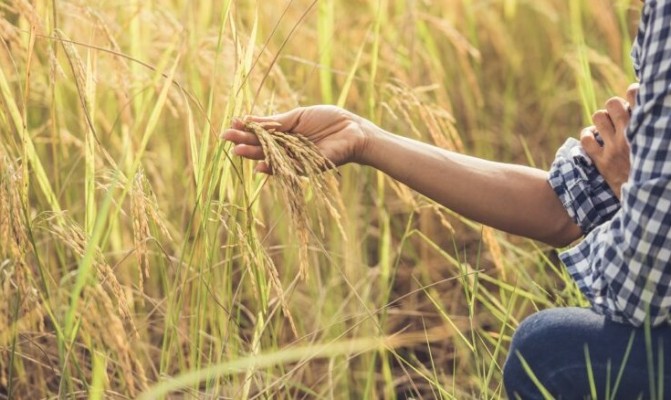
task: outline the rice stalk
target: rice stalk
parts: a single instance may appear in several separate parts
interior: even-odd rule
[[[334,25],[335,15],[335,4],[334,0],[324,0],[319,2],[318,15],[318,47],[320,50],[320,82],[323,101],[327,104],[332,104],[334,97],[333,93],[332,78],[333,44],[335,38],[335,29]]]

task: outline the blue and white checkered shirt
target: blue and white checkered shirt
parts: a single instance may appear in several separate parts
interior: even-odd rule
[[[649,315],[652,326],[670,321],[671,311],[671,0],[646,0],[637,37],[631,54],[640,83],[637,100],[626,134],[631,147],[631,169],[628,181],[622,186],[621,203],[617,200],[576,140],[570,140],[559,150],[550,172],[550,183],[571,216],[582,229],[586,236],[578,245],[560,254],[561,259],[595,310],[613,320],[641,326]]]

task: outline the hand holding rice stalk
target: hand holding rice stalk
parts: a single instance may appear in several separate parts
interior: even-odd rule
[[[285,132],[276,129],[282,125],[275,121],[264,121],[256,122],[249,117],[244,120],[235,123],[245,131],[255,136],[262,151],[264,162],[268,172],[272,174],[288,207],[292,223],[298,235],[299,243],[299,270],[301,277],[305,278],[307,274],[308,258],[308,247],[310,243],[310,234],[309,219],[307,211],[307,191],[311,189],[318,204],[326,209],[337,224],[341,234],[345,237],[344,230],[340,222],[340,213],[338,209],[343,207],[337,188],[337,181],[334,176],[335,164],[323,155],[317,146],[307,138],[299,133]],[[320,215],[318,219],[321,234],[324,235],[324,224]]]

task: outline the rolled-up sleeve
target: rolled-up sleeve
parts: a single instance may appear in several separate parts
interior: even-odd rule
[[[609,220],[620,207],[619,201],[576,139],[570,137],[558,151],[549,173],[549,182],[570,216],[586,235],[596,227]]]

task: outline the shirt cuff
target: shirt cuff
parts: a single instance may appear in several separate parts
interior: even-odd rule
[[[620,208],[620,203],[581,146],[578,140],[570,137],[558,150],[549,174],[549,183],[572,219],[582,230],[585,235],[612,217],[615,212]]]

